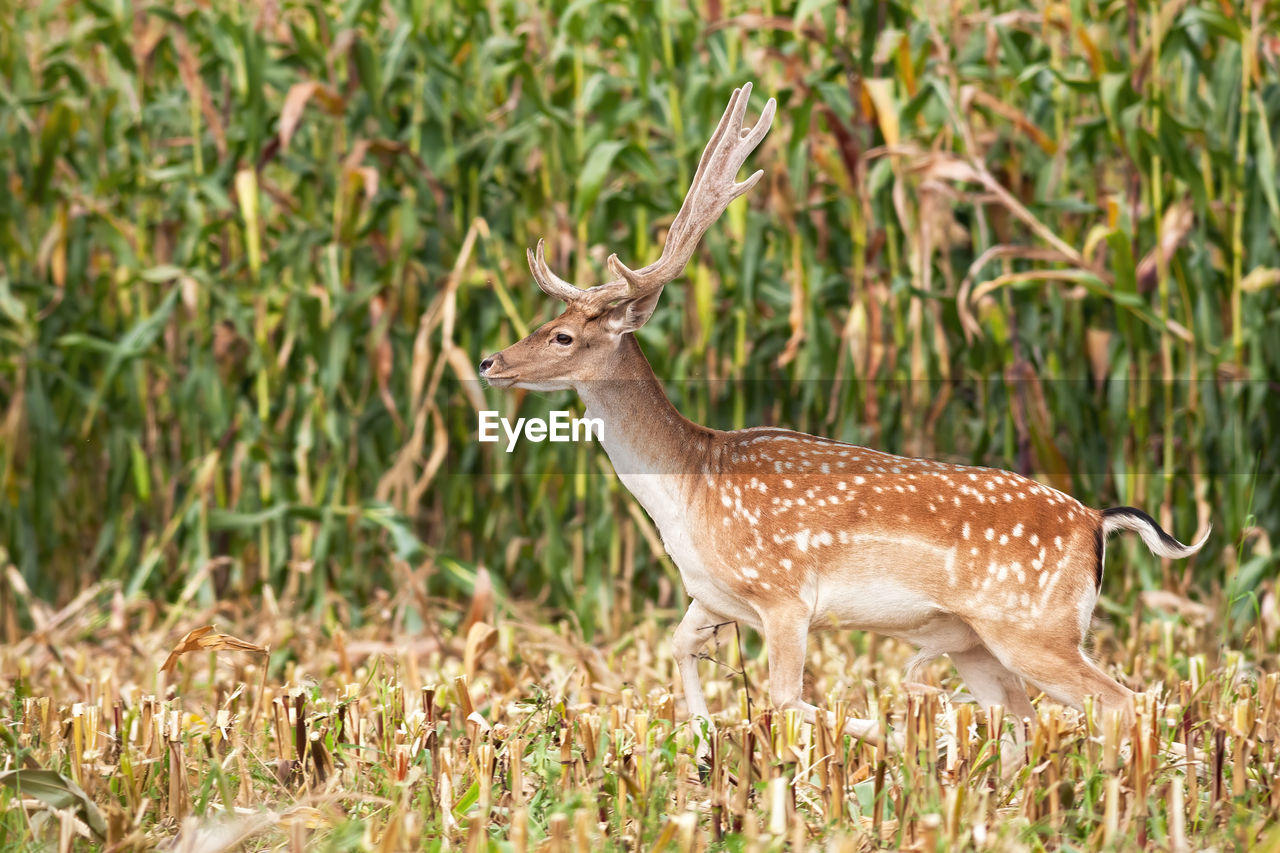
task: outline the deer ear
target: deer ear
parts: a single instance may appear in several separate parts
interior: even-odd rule
[[[658,288],[655,292],[636,297],[622,300],[608,308],[602,318],[607,328],[614,334],[622,334],[635,331],[646,323],[652,316],[663,288]]]

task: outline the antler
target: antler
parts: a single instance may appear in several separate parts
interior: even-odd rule
[[[769,131],[776,108],[776,102],[772,97],[768,100],[756,125],[747,131],[742,126],[752,87],[750,82],[735,90],[724,115],[704,150],[692,183],[681,207],[670,228],[659,260],[636,271],[629,269],[613,253],[608,259],[608,266],[613,273],[627,282],[630,296],[645,295],[664,286],[682,273],[702,236],[733,200],[751,189],[765,173],[759,170],[742,182],[736,182],[736,176],[744,161]]]
[[[703,153],[689,190],[670,228],[659,260],[638,270],[628,269],[614,253],[608,257],[608,266],[617,279],[586,290],[580,289],[558,277],[547,266],[543,252],[543,241],[539,240],[536,252],[527,251],[530,268],[540,288],[545,292],[566,302],[576,302],[587,296],[605,303],[652,293],[679,276],[686,266],[703,234],[720,216],[732,201],[752,188],[764,174],[761,169],[742,182],[736,182],[736,175],[747,157],[757,146],[769,130],[776,110],[776,101],[770,97],[755,125],[747,130],[742,126],[752,87],[750,82],[735,90],[724,114]]]
[[[544,250],[544,240],[539,238],[536,249],[536,253],[532,250],[526,250],[529,267],[539,287],[546,293],[567,303],[579,299],[585,291],[560,278],[550,270],[545,261]]]

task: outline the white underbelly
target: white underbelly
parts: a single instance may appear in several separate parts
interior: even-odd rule
[[[941,652],[967,650],[978,641],[976,633],[963,620],[930,601],[918,592],[895,582],[881,579],[869,579],[861,583],[840,583],[828,578],[816,582],[814,629],[841,628],[869,631],[903,640],[925,649]]]

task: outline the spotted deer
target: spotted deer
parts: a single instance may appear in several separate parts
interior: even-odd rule
[[[738,170],[769,129],[777,106],[770,98],[753,128],[742,127],[752,86],[737,89],[707,146],[657,262],[633,271],[612,254],[606,261],[614,280],[583,290],[559,278],[547,267],[542,240],[527,258],[538,287],[567,304],[563,313],[522,340],[480,362],[479,375],[494,387],[578,391],[590,417],[603,421],[601,442],[621,480],[651,517],[692,601],[672,641],[689,711],[695,719],[710,717],[697,669],[698,654],[717,626],[734,620],[762,632],[767,646],[770,700],[777,709],[798,709],[812,723],[818,710],[801,696],[807,634],[822,628],[860,629],[903,639],[920,648],[912,667],[946,654],[981,706],[1001,705],[1022,718],[1033,714],[1024,681],[1063,703],[1079,707],[1088,694],[1128,716],[1132,692],[1100,669],[1082,650],[1101,582],[1106,538],[1115,531],[1135,531],[1155,555],[1186,558],[1205,544],[1182,545],[1137,508],[1090,509],[1069,495],[1013,472],[900,456],[770,426],[724,432],[691,423],[671,404],[633,335],[651,317],[664,286],[682,273],[701,237],[729,204],[759,182],[762,170],[737,183]],[[874,721],[852,720],[845,731],[860,737],[881,737]]]

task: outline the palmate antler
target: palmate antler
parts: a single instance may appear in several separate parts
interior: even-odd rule
[[[543,240],[539,239],[536,250],[527,251],[529,265],[536,282],[543,291],[567,303],[578,303],[588,300],[603,307],[623,299],[634,299],[657,291],[682,273],[704,233],[722,214],[732,201],[752,188],[763,175],[762,169],[740,182],[736,181],[737,174],[746,158],[757,146],[769,130],[776,110],[776,101],[770,97],[754,127],[743,129],[743,122],[752,87],[748,83],[734,91],[724,114],[703,153],[688,193],[668,232],[661,256],[657,261],[638,270],[631,270],[612,253],[607,260],[608,268],[618,278],[588,289],[581,289],[558,277],[546,264]]]

